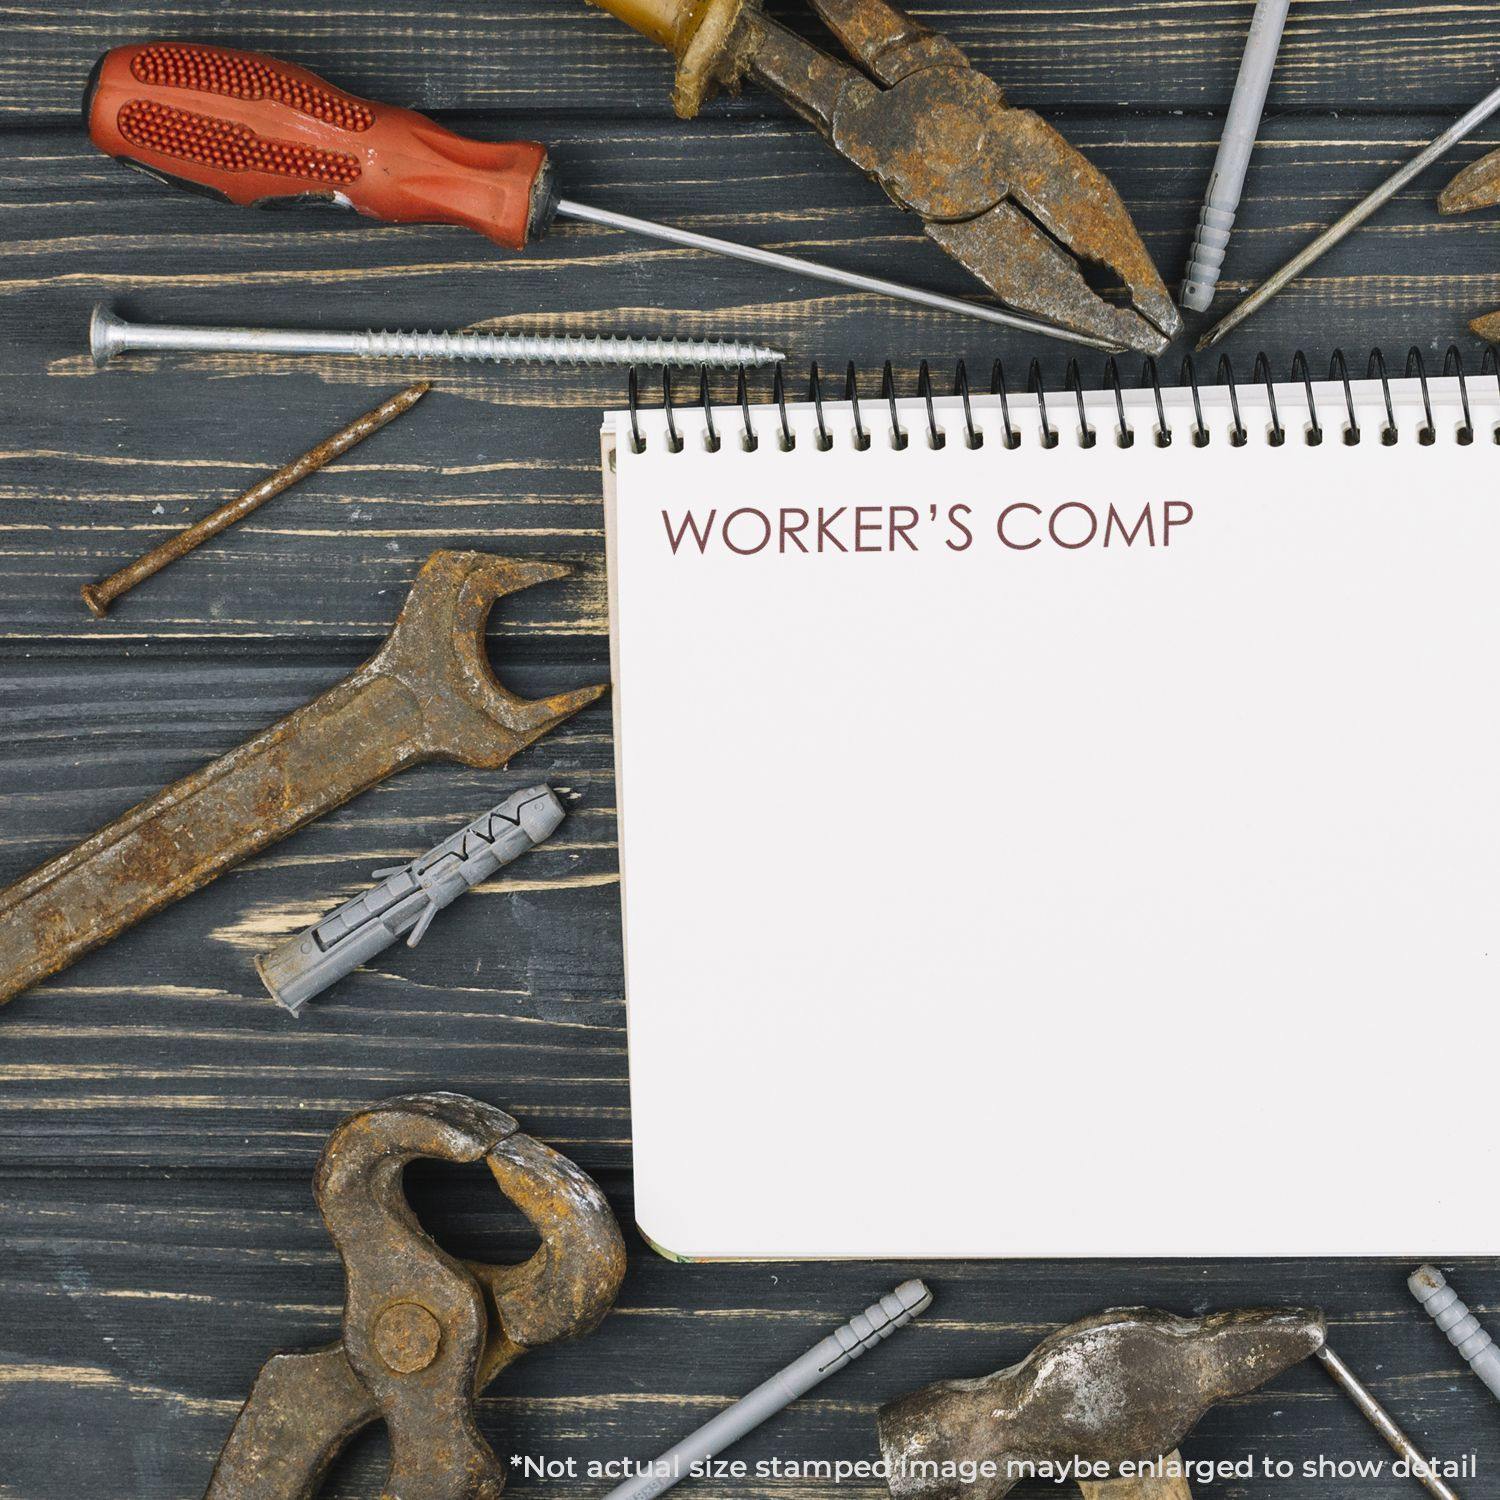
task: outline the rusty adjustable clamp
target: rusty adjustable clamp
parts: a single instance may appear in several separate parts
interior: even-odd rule
[[[763,13],[758,0],[592,0],[637,30],[671,49],[679,63],[673,102],[679,115],[691,119],[716,87],[736,88],[746,76],[773,91],[822,134],[835,150],[875,179],[894,202],[922,217],[927,234],[1010,306],[1123,348],[1158,354],[1181,329],[1181,319],[1124,205],[1109,180],[1034,112],[1009,107],[999,86],[971,66],[959,47],[884,0],[810,0],[813,8],[860,66],[856,68],[808,43]],[[1106,266],[1122,279],[1136,310],[1110,305],[1090,288],[1074,257]]]
[[[315,1352],[275,1355],[264,1366],[215,1468],[205,1500],[311,1500],[331,1463],[354,1434],[378,1418],[387,1423],[392,1457],[384,1500],[496,1500],[506,1483],[506,1469],[477,1430],[474,1407],[478,1393],[525,1351],[594,1329],[614,1303],[626,1262],[617,1222],[595,1184],[572,1163],[520,1131],[516,1120],[494,1108],[454,1093],[400,1097],[347,1118],[331,1136],[317,1169],[314,1195],[347,1272],[342,1340]],[[419,1156],[459,1163],[485,1161],[500,1187],[541,1236],[541,1248],[523,1264],[501,1267],[455,1261],[421,1231],[403,1195],[402,1169]]]

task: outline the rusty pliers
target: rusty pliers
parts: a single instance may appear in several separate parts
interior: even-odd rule
[[[205,1500],[311,1500],[331,1463],[355,1432],[383,1417],[389,1431],[391,1459],[383,1500],[498,1500],[507,1471],[478,1430],[474,1410],[477,1393],[527,1350],[592,1330],[612,1306],[626,1263],[619,1227],[596,1184],[571,1162],[519,1130],[518,1122],[498,1109],[454,1093],[403,1096],[349,1117],[331,1134],[314,1179],[317,1202],[345,1266],[347,1289],[341,1341],[308,1353],[276,1354],[263,1368],[215,1468]],[[499,1267],[453,1260],[420,1229],[403,1195],[402,1172],[415,1157],[486,1163],[500,1188],[537,1230],[542,1246],[523,1264]]]
[[[1493,151],[1461,170],[1443,190],[1438,199],[1439,210],[1446,216],[1500,206],[1500,151]],[[1491,344],[1500,343],[1500,310],[1474,318],[1470,324],[1471,331]]]
[[[678,115],[690,119],[717,87],[735,88],[747,76],[772,90],[819,131],[838,152],[874,178],[894,202],[922,217],[927,234],[1010,306],[1120,347],[1158,354],[1182,328],[1177,311],[1119,196],[1107,178],[1038,116],[1007,104],[1000,86],[973,68],[958,47],[885,0],[809,0],[860,67],[836,59],[764,15],[759,0],[592,0],[673,52],[679,63],[673,101]],[[1122,279],[1136,311],[1109,304],[1089,287],[1074,257],[1106,266]]]

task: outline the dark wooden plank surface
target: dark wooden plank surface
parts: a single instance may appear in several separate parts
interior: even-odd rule
[[[669,118],[665,57],[582,3],[406,5],[348,0],[312,7],[17,0],[0,12],[0,875],[6,881],[338,679],[380,640],[423,557],[453,544],[569,561],[576,574],[501,610],[495,657],[520,691],[540,693],[607,674],[597,416],[623,393],[618,374],[456,368],[403,424],[131,598],[104,624],[86,618],[75,590],[410,378],[402,368],[214,359],[138,362],[97,374],[82,355],[86,313],[102,297],[141,317],[345,326],[387,323],[756,335],[829,369],[965,359],[981,373],[998,354],[1018,384],[1033,356],[1058,385],[1069,353],[1059,346],[577,227],[516,258],[453,231],[382,229],[327,215],[241,216],[165,192],[96,158],[76,130],[76,97],[99,49],[147,35],[207,36],[296,55],[353,88],[430,109],[474,134],[546,138],[575,197],[961,293],[975,288],[872,188],[763,96],[723,101],[692,127]],[[629,1126],[609,714],[599,706],[498,775],[428,767],[385,784],[0,1012],[0,1496],[195,1495],[264,1355],[332,1336],[341,1286],[308,1186],[322,1140],[343,1111],[410,1088],[453,1087],[499,1103],[596,1174],[629,1222]],[[635,1237],[620,1312],[591,1340],[522,1363],[483,1402],[483,1426],[502,1451],[596,1460],[653,1453],[910,1270],[929,1275],[941,1298],[926,1320],[746,1444],[745,1457],[866,1458],[877,1402],[937,1375],[983,1372],[1019,1357],[1050,1327],[1106,1305],[1142,1301],[1186,1311],[1240,1303],[1309,1302],[1328,1308],[1342,1349],[1429,1448],[1486,1463],[1466,1500],[1500,1493],[1500,1413],[1404,1293],[1404,1261],[686,1266],[656,1260]],[[1250,4],[953,3],[928,12],[1023,102],[1046,110],[1115,179],[1169,278],[1179,273],[1237,61]],[[1492,5],[1305,0],[1295,7],[1229,267],[1229,291],[1255,281],[1490,86],[1500,18]],[[1284,370],[1293,349],[1420,348],[1437,359],[1479,309],[1500,304],[1499,214],[1439,222],[1431,206],[1441,167],[1263,313],[1228,348],[1243,376],[1263,345]],[[545,776],[582,794],[559,838],[436,926],[418,953],[396,950],[293,1023],[263,997],[251,955],[514,788]],[[1211,1416],[1188,1445],[1192,1457],[1384,1458],[1379,1441],[1311,1366]],[[482,1175],[418,1171],[412,1187],[425,1219],[456,1252],[500,1260],[525,1248]],[[1392,1500],[1415,1491],[1390,1475],[1355,1487],[1316,1481],[1224,1481],[1207,1494]],[[383,1448],[361,1443],[329,1489],[340,1497],[375,1493]],[[1459,1269],[1476,1307],[1500,1308],[1500,1258]],[[1192,1191],[1163,1161],[1146,1172],[1166,1211],[1191,1212]],[[1326,1130],[1302,1076],[1273,1081],[1277,1102]],[[831,1487],[783,1479],[738,1485],[736,1494],[808,1497]],[[1453,168],[1500,142],[1492,126],[1455,154]],[[562,1488],[518,1479],[517,1495]]]
[[[611,120],[668,116],[668,55],[580,0],[450,0],[442,5],[362,0],[244,6],[192,0],[161,6],[145,0],[14,0],[3,10],[10,49],[0,63],[0,111],[21,122],[72,119],[94,55],[109,46],[150,35],[222,40],[299,58],[336,76],[347,87],[432,110],[525,111],[537,116],[585,113]],[[1185,0],[1152,8],[1133,0],[954,1],[926,13],[1022,103],[1055,113],[1103,105],[1129,111],[1220,108],[1235,78],[1249,5],[1221,0]],[[1482,0],[1300,0],[1289,20],[1272,100],[1272,109],[1436,109],[1455,115],[1493,86],[1492,60],[1500,43],[1500,12]],[[773,0],[769,8],[815,34],[795,0]],[[753,116],[764,106],[749,98],[720,108]]]

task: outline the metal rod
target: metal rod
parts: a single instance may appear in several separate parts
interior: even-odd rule
[[[181,530],[144,555],[100,582],[83,586],[81,593],[84,603],[96,618],[104,618],[113,602],[154,575],[228,529],[271,500],[344,455],[414,407],[432,389],[429,382],[419,383],[396,395],[196,523]]]
[[[1200,351],[1218,342],[1374,213],[1410,181],[1500,108],[1500,87],[1496,88],[1390,177],[1312,241],[1204,335],[1195,347]]]
[[[1124,346],[1001,309],[858,273],[831,267],[792,256],[590,206],[564,199],[557,202],[556,213],[562,217],[627,231],[687,248],[697,249],[938,310],[978,319],[1033,334],[1115,353]]]
[[[213,328],[128,323],[102,307],[95,308],[91,325],[91,348],[95,364],[102,367],[117,355],[130,352],[237,353],[256,355],[292,355],[351,356],[363,359],[457,360],[599,366],[658,365],[727,367],[772,365],[786,359],[780,350],[738,341],[596,336],[545,336],[460,332],[283,330],[239,327]]]
[[[1427,1459],[1338,1355],[1325,1345],[1315,1353],[1334,1380],[1339,1384],[1394,1451],[1412,1466],[1412,1476],[1439,1500],[1459,1500],[1457,1493],[1432,1471]]]

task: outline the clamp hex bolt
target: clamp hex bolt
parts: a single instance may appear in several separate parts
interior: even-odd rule
[[[1407,1279],[1410,1291],[1491,1392],[1500,1400],[1500,1348],[1446,1281],[1442,1273],[1431,1264],[1424,1264]]]

